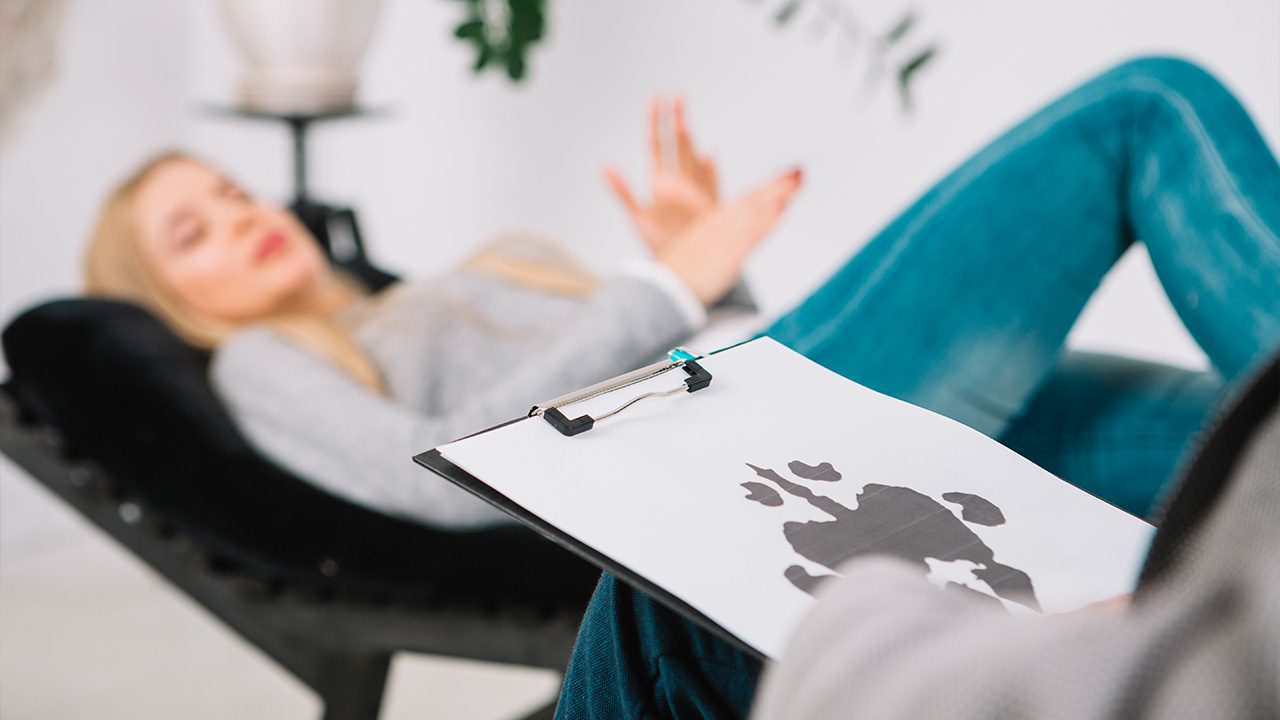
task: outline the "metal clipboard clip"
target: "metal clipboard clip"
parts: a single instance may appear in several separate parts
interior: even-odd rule
[[[535,406],[529,412],[529,418],[540,415],[564,436],[573,436],[590,430],[598,422],[619,413],[640,401],[649,398],[670,396],[680,392],[695,392],[709,386],[713,376],[696,362],[700,356],[682,347],[670,351],[668,359],[573,392]],[[585,414],[576,418],[568,418],[559,408],[624,388],[678,368],[688,375],[680,385],[670,390],[647,392],[632,398],[613,410],[594,417]]]

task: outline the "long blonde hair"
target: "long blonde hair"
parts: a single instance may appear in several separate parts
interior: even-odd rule
[[[158,277],[142,252],[135,212],[136,193],[158,168],[172,162],[204,163],[188,153],[169,150],[154,156],[117,186],[108,196],[100,212],[85,256],[84,285],[86,294],[132,301],[152,311],[190,344],[210,350],[242,326],[205,316],[189,308]],[[559,294],[583,296],[592,293],[599,282],[555,245],[536,238],[507,238],[485,248],[464,261],[462,268],[495,276],[517,284]],[[265,317],[251,323],[269,326],[300,346],[329,361],[368,388],[380,393],[386,389],[375,365],[353,339],[348,331],[332,319],[294,314]],[[339,274],[340,278],[357,288],[356,282]]]

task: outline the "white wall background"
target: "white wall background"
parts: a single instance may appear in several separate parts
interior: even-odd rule
[[[604,164],[615,161],[640,181],[644,163],[644,110],[652,92],[682,92],[689,98],[695,134],[719,159],[725,185],[731,193],[792,164],[803,165],[808,177],[803,194],[748,270],[769,310],[779,311],[802,294],[933,181],[1008,125],[1074,84],[1128,56],[1177,52],[1221,75],[1248,106],[1273,149],[1280,147],[1280,3],[1275,0],[1076,0],[1074,3],[921,0],[919,37],[938,39],[944,51],[918,81],[916,115],[905,120],[887,93],[868,100],[855,93],[855,76],[831,42],[814,42],[801,19],[784,32],[771,22],[775,4],[746,0],[551,0],[550,37],[533,55],[528,83],[513,89],[497,74],[474,78],[469,49],[449,38],[460,8],[442,0],[388,0],[367,66],[363,97],[388,115],[318,128],[312,140],[313,190],[322,198],[354,204],[378,259],[407,274],[426,274],[446,267],[479,243],[508,228],[535,230],[557,238],[599,270],[640,247],[599,177]],[[11,144],[0,149],[0,324],[34,302],[75,290],[81,251],[97,205],[111,183],[155,150],[180,144],[220,163],[254,190],[284,200],[289,191],[288,145],[282,128],[204,116],[194,109],[202,101],[229,101],[235,84],[236,60],[212,0],[73,0],[62,42],[62,73]],[[78,525],[1,462],[0,504],[3,704],[18,717],[178,716],[192,712],[195,697],[208,718],[255,706],[265,717],[289,714],[261,698],[300,693],[285,680],[255,686],[265,662],[228,638],[213,651],[192,627],[208,622],[190,611],[156,624],[154,612],[125,592],[111,607],[146,607],[149,620],[125,612],[112,624],[79,617],[116,597],[100,589],[124,572],[98,572],[107,545],[89,534],[77,545],[68,539]],[[1130,254],[1086,312],[1072,343],[1200,366],[1204,360],[1164,300],[1141,252]],[[869,21],[888,24],[899,3],[850,3]],[[154,580],[137,582],[164,609],[179,607]],[[221,674],[191,665],[226,657]],[[115,664],[106,654],[126,642],[130,655]],[[423,706],[401,700],[407,715]],[[151,690],[166,687],[170,705]]]

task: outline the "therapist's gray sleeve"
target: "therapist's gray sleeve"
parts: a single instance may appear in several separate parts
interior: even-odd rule
[[[844,578],[829,581],[819,603],[794,635],[780,662],[767,667],[753,712],[755,720],[814,720],[834,718],[985,720],[1076,720],[1080,718],[1167,718],[1178,719],[1278,717],[1280,675],[1260,678],[1259,673],[1276,673],[1279,628],[1264,619],[1277,617],[1276,609],[1229,607],[1242,588],[1203,586],[1188,594],[1167,593],[1137,608],[1094,608],[1052,617],[1015,617],[969,598],[934,587],[900,561],[873,559],[851,563]]]

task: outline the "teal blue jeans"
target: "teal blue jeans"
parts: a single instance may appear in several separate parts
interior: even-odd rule
[[[1249,369],[1280,349],[1280,168],[1245,111],[1225,87],[1201,69],[1178,59],[1150,58],[1122,64],[1065,95],[1006,133],[939,182],[838,269],[818,290],[764,333],[858,383],[952,417],[999,440],[1061,477],[1135,514],[1150,514],[1210,409]],[[589,605],[562,691],[557,718],[743,717],[749,709],[760,664],[607,575]],[[1114,357],[1063,351],[1064,338],[1104,276],[1132,242],[1144,242],[1172,306],[1213,366],[1202,373]]]

